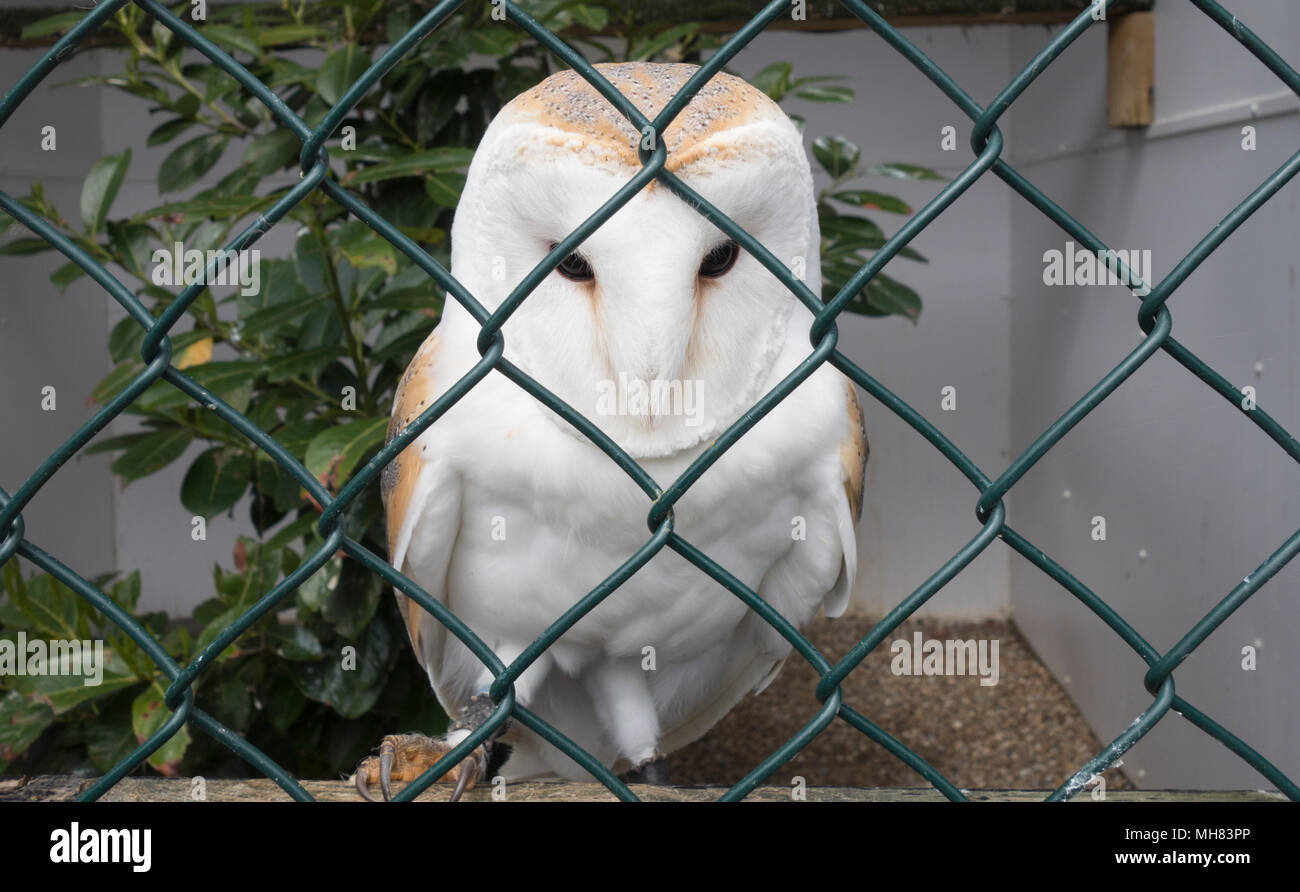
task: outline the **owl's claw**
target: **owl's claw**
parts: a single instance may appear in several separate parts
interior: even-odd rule
[[[391,769],[395,754],[395,748],[391,738],[386,738],[381,742],[380,753],[380,784],[384,802],[391,802]]]
[[[452,749],[452,745],[442,740],[435,740],[419,734],[403,734],[385,736],[378,749],[378,756],[367,757],[359,764],[354,779],[354,784],[359,794],[368,801],[378,801],[371,792],[372,785],[378,781],[384,802],[392,801],[392,782],[396,780],[408,783],[415,780]],[[443,776],[440,781],[457,784],[450,801],[458,801],[466,789],[470,789],[485,772],[488,759],[485,745],[480,745],[465,759]]]
[[[370,791],[363,772],[359,770],[354,777],[354,784],[359,793],[365,801],[376,802],[381,801],[374,798]]]
[[[452,802],[458,802],[469,785],[470,777],[479,775],[479,767],[476,763],[474,757],[468,757],[459,765],[459,776],[453,793],[449,801]]]

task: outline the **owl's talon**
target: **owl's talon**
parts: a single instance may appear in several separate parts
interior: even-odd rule
[[[380,750],[380,785],[384,802],[391,802],[391,770],[395,755],[395,747],[390,736],[381,743]]]
[[[373,785],[378,782],[382,795],[382,801],[392,801],[392,781],[412,782],[446,755],[452,748],[452,744],[417,734],[387,735],[378,747],[378,755],[365,758],[358,766],[354,781],[358,793],[367,801],[378,801],[371,792]],[[456,784],[451,801],[458,801],[465,790],[471,788],[484,772],[488,761],[487,747],[481,744],[467,757],[441,777],[438,781]]]
[[[462,761],[459,766],[456,786],[449,801],[458,802],[469,785],[471,777],[479,774],[479,767],[475,758],[471,756]]]
[[[380,802],[370,793],[366,778],[365,773],[359,770],[355,775],[354,782],[356,788],[364,800],[372,802]]]

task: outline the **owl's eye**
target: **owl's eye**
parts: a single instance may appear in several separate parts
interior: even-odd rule
[[[714,248],[704,257],[699,270],[699,275],[711,278],[716,278],[720,277],[729,271],[737,260],[740,248],[735,241],[729,240]]]
[[[587,260],[575,252],[570,254],[562,260],[556,269],[564,277],[574,281],[591,281],[594,277],[594,273]],[[550,250],[554,249],[555,245],[553,243]]]

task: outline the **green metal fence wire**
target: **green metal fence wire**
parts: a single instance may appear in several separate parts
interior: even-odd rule
[[[839,717],[896,756],[951,800],[967,799],[949,779],[869,718],[843,703],[839,683],[900,625],[999,537],[1104,621],[1149,667],[1142,683],[1155,699],[1129,727],[1046,798],[1068,800],[1113,763],[1173,709],[1247,762],[1292,800],[1300,801],[1300,787],[1242,740],[1175,693],[1174,669],[1300,551],[1300,530],[1293,534],[1165,653],[1160,653],[1099,596],[1007,524],[1003,498],[1030,467],[1160,349],[1241,410],[1297,462],[1300,442],[1236,388],[1170,335],[1173,323],[1167,300],[1192,272],[1250,216],[1300,171],[1300,150],[1240,203],[1161,282],[1150,288],[1120,262],[1116,273],[1143,298],[1137,315],[1143,341],[1050,426],[997,479],[991,479],[923,416],[837,350],[836,318],[856,293],[976,180],[991,171],[1078,242],[1097,253],[1105,244],[1000,157],[1004,143],[996,122],[1038,75],[1095,21],[1088,8],[1049,42],[986,108],[976,103],[952,78],[862,0],[840,2],[924,74],[974,123],[970,144],[976,159],[902,228],[825,304],[767,249],[665,168],[664,140],[640,150],[642,169],[530,271],[496,311],[489,313],[440,263],[330,178],[324,145],[355,104],[406,53],[462,6],[466,0],[441,1],[372,65],[312,130],[268,88],[198,30],[155,0],[110,0],[94,8],[0,99],[0,126],[56,65],[117,10],[131,1],[233,77],[302,141],[300,182],[225,247],[237,251],[252,244],[314,190],[321,189],[404,253],[478,320],[480,362],[360,469],[335,497],[292,455],[235,409],[172,365],[170,330],[204,288],[202,279],[185,288],[158,319],[102,266],[30,209],[0,190],[0,207],[75,262],[144,327],[144,371],[60,446],[11,496],[0,489],[0,567],[17,554],[65,583],[126,632],[170,677],[164,703],[173,713],[164,725],[80,797],[96,800],[189,722],[211,734],[298,800],[313,799],[285,769],[194,704],[193,682],[225,647],[290,594],[340,549],[420,604],[476,655],[494,676],[492,717],[394,798],[412,800],[508,720],[518,721],[564,752],[624,801],[638,798],[609,769],[515,699],[514,682],[541,653],[666,546],[674,550],[740,599],[780,633],[821,677],[814,694],[821,707],[810,721],[724,794],[722,800],[741,800]],[[809,356],[706,449],[679,478],[663,488],[598,428],[504,358],[501,327],[546,275],[632,197],[657,179],[751,253],[815,314]],[[757,594],[675,531],[673,506],[725,451],[822,364],[828,361],[912,427],[975,484],[979,532],[834,664]],[[508,667],[449,610],[383,560],[348,536],[342,518],[345,509],[394,457],[494,368],[579,429],[635,481],[648,497],[648,539],[615,572],[574,604]],[[160,377],[208,408],[284,467],[323,508],[318,527],[325,543],[183,668],[144,628],[94,585],[26,538],[21,511],[60,467]],[[579,73],[642,132],[662,133],[702,86],[768,25],[791,9],[791,0],[772,0],[713,54],[651,122],[583,58],[512,2],[501,3],[509,19]],[[1215,0],[1189,0],[1269,68],[1293,91],[1300,95],[1300,75]]]

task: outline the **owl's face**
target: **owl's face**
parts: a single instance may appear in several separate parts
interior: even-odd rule
[[[506,356],[591,420],[634,457],[667,456],[713,438],[762,395],[797,299],[762,265],[662,184],[652,183],[614,214],[527,298],[505,325]],[[642,137],[601,97],[570,71],[552,77],[508,105],[490,127],[475,157],[453,228],[453,272],[489,309],[495,309],[553,247],[610,198],[640,168],[635,148]],[[737,78],[718,76],[700,92],[665,134],[669,169],[763,244],[816,292],[818,283],[817,234],[811,175],[798,130],[766,96]],[[651,119],[694,70],[694,66],[633,64],[596,66]]]

